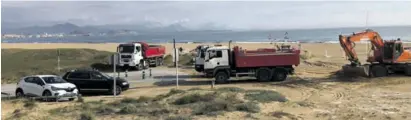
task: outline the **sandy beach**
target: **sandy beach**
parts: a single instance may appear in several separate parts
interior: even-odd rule
[[[296,74],[292,76],[283,82],[271,82],[267,83],[249,82],[241,82],[230,84],[219,85],[216,87],[240,87],[246,89],[260,89],[275,90],[286,96],[291,101],[284,103],[275,102],[267,103],[259,103],[263,110],[259,113],[251,115],[260,119],[273,119],[272,113],[280,111],[290,113],[278,119],[337,119],[341,120],[352,119],[358,120],[367,119],[379,120],[396,119],[411,119],[411,97],[410,90],[411,82],[408,76],[397,75],[381,78],[361,78],[355,79],[339,77],[338,73],[342,65],[349,63],[344,57],[340,44],[322,43],[305,43],[301,45],[303,53],[308,52],[314,56],[309,59],[301,61],[300,65],[296,67]],[[4,49],[12,48],[33,49],[75,48],[87,48],[114,52],[117,44],[116,43],[96,44],[70,43],[57,43],[45,44],[39,43],[35,44],[29,43],[4,43],[0,46]],[[158,86],[148,83],[139,85],[137,89],[131,90],[124,93],[126,97],[152,96],[168,92],[173,86]],[[215,117],[197,117],[194,119],[243,119],[248,113],[240,112],[231,112],[226,114]],[[272,48],[274,44],[258,43],[233,43],[245,49]],[[57,106],[67,106],[75,103],[41,103],[45,110],[37,110],[37,114],[48,115],[47,110],[53,109]],[[366,44],[357,44],[356,50],[361,60],[365,60],[366,52]],[[2,104],[2,117],[14,111],[13,104]],[[193,87],[197,87],[209,89],[209,84],[188,84],[183,86],[179,89],[189,89]],[[176,46],[188,50],[194,49],[198,44],[185,44],[180,43]],[[133,117],[127,116],[104,116],[105,119],[130,119]],[[98,96],[86,98],[90,100],[110,99],[110,98]],[[168,54],[172,49],[172,44],[160,44],[166,46]],[[33,113],[28,115],[36,118],[37,115]],[[297,43],[291,45],[298,47]],[[411,46],[411,44],[407,44],[403,46]]]

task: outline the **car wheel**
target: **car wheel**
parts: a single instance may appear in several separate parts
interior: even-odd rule
[[[116,86],[116,90],[114,91],[113,87],[110,91],[111,95],[113,95],[115,93],[116,95],[120,95],[122,91],[122,89],[119,85]]]
[[[72,101],[76,98],[70,98],[67,100]]]
[[[19,89],[17,89],[15,94],[17,98],[20,98],[25,96],[23,90]]]
[[[47,91],[44,91],[42,96],[47,98],[44,99],[47,101],[53,101],[56,99],[50,98],[48,97],[52,97],[52,93],[50,91],[46,90]]]

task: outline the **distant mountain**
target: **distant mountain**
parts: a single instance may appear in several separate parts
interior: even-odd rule
[[[71,23],[65,23],[61,24],[57,24],[50,26],[38,26],[19,28],[11,28],[2,30],[2,34],[8,33],[21,34],[32,34],[49,33],[70,33],[76,31],[81,31],[86,33],[91,32],[101,32],[106,30],[88,26],[84,27],[82,27],[78,26]]]
[[[173,32],[186,31],[190,31],[192,30],[188,28],[181,24],[177,23],[168,25],[164,25],[160,23],[154,22],[143,22],[145,23],[132,24],[124,25],[126,24],[116,25],[114,24],[108,25],[92,26],[94,27],[103,29],[118,30],[130,30],[140,32]]]
[[[202,28],[198,29],[189,29],[185,23],[176,23],[165,25],[161,23],[157,22],[147,22],[135,24],[125,25],[124,24],[118,25],[106,25],[84,26],[78,26],[74,24],[67,22],[68,23],[63,23],[45,26],[38,26],[14,28],[10,27],[10,25],[3,27],[2,25],[2,34],[26,34],[57,33],[64,33],[68,34],[73,33],[71,34],[78,33],[112,33],[128,31],[134,31],[140,33],[145,33],[168,32],[177,32],[198,31],[216,31],[225,30],[220,27],[216,27],[211,24],[205,24],[203,30]]]

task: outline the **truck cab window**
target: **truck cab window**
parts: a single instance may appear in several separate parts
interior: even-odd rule
[[[221,58],[222,56],[222,51],[220,50],[217,51],[213,50],[214,51],[209,51],[209,59],[216,58]]]
[[[129,46],[123,45],[125,46],[120,46],[119,48],[119,52],[122,53],[134,53],[134,47],[133,46]]]
[[[205,52],[200,50],[199,55],[200,53],[200,58],[205,58]]]
[[[140,52],[141,50],[140,46],[136,46],[136,52]]]
[[[216,51],[216,55],[215,58],[221,58],[222,56],[222,51]]]

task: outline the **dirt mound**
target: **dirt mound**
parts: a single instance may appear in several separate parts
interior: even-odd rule
[[[307,61],[306,60],[302,62],[305,64],[311,66],[323,67],[330,68],[334,68],[340,66],[336,63],[329,62],[319,61],[315,61],[313,62]]]

